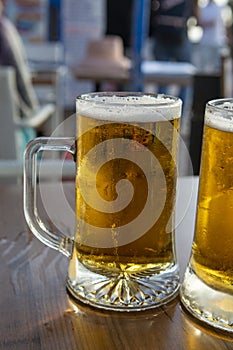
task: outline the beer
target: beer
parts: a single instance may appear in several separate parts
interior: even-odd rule
[[[160,306],[171,300],[177,295],[180,283],[179,276],[179,269],[176,259],[174,242],[177,163],[178,134],[182,101],[175,97],[151,94],[119,92],[101,92],[81,95],[76,100],[77,130],[76,137],[54,137],[34,139],[27,148],[25,155],[25,177],[24,206],[25,216],[33,233],[47,245],[58,250],[70,258],[66,287],[73,297],[83,302],[96,307],[118,311],[137,311]],[[76,175],[75,179],[76,205],[75,213],[76,223],[74,237],[69,237],[61,232],[56,234],[50,231],[36,214],[36,170],[35,161],[37,154],[41,150],[69,151],[74,157],[76,162]]]
[[[214,122],[205,125],[204,134],[202,167],[199,194],[195,235],[195,240],[193,246],[192,264],[197,275],[208,284],[220,288],[228,289],[233,292],[233,214],[233,130],[231,125]]]
[[[182,303],[192,315],[212,326],[226,331],[233,332],[233,245],[233,99],[219,99],[207,103],[205,113],[205,123],[204,127],[198,200],[194,238],[190,260],[187,268],[185,272],[184,279],[180,290]]]
[[[88,115],[82,114],[82,106],[77,119],[78,124],[76,194],[76,208],[77,222],[73,260],[77,259],[90,270],[104,274],[125,272],[132,274],[144,273],[149,275],[170,269],[176,265],[174,250],[174,210],[176,191],[177,167],[177,150],[180,109],[176,107],[175,112],[167,111],[164,118],[157,112],[146,114],[148,108],[139,106],[139,111],[129,104],[126,114],[116,107],[109,120],[109,111],[101,111],[99,119],[97,116],[98,108],[91,113],[88,109]],[[143,227],[134,234],[133,229],[138,229],[137,223],[131,228],[126,229],[124,233],[118,232],[141,215],[145,216],[138,223]],[[122,208],[117,208],[114,204],[118,197],[122,197],[122,191],[124,196],[132,198]],[[100,204],[100,198],[104,200],[108,208],[97,208]],[[126,186],[118,193],[117,186],[122,181]],[[153,221],[145,230],[141,222],[149,223],[152,217]],[[144,211],[147,200],[150,204],[149,209]],[[148,160],[148,154],[155,159],[157,161]],[[93,150],[100,144],[100,152]],[[102,230],[108,230],[106,234],[102,235]],[[101,163],[101,166],[97,167],[96,162]],[[149,104],[154,102],[149,99]],[[121,199],[125,204],[125,198]]]

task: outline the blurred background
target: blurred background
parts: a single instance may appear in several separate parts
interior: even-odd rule
[[[27,63],[33,87],[40,105],[51,104],[55,108],[50,126],[43,121],[36,129],[36,134],[49,135],[52,130],[75,111],[75,98],[80,93],[101,90],[123,90],[157,92],[164,92],[179,96],[183,99],[183,107],[181,133],[191,158],[192,166],[182,158],[181,175],[199,174],[199,170],[202,130],[205,103],[210,99],[224,97],[232,97],[233,93],[232,83],[233,25],[232,18],[233,0],[185,0],[116,0],[5,0],[3,14],[16,28],[25,48]],[[4,149],[0,156],[1,160],[10,158]],[[0,112],[0,117],[3,122],[3,112]]]

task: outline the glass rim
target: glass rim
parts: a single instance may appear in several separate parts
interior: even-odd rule
[[[214,109],[217,111],[219,111],[223,112],[223,111],[227,113],[231,113],[232,115],[233,111],[233,98],[229,97],[230,98],[224,98],[214,99],[207,102],[206,107]],[[231,103],[232,107],[232,108],[227,108],[227,103]],[[225,103],[225,107],[224,105]]]
[[[106,105],[106,104],[113,106],[120,106],[126,103],[119,100],[118,101],[110,100],[111,96],[113,98],[114,96],[118,98],[122,97],[123,98],[132,98],[132,101],[129,105],[130,107],[137,106],[150,108],[148,107],[155,107],[160,108],[171,106],[169,107],[177,106],[182,104],[182,100],[178,97],[167,94],[163,94],[146,92],[138,92],[118,91],[108,92],[102,91],[104,92],[95,92],[85,93],[81,94],[76,97],[76,102],[84,102],[88,103],[94,102],[98,106]],[[143,98],[143,96],[155,99],[151,103],[136,101],[136,99],[134,104],[133,99]],[[104,100],[104,98],[108,98],[109,97],[108,101]],[[98,97],[103,98],[98,100]],[[157,103],[155,103],[156,101],[157,99]]]

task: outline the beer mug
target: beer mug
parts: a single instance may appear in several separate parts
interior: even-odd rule
[[[186,271],[181,289],[181,300],[184,306],[196,317],[200,320],[205,322],[220,329],[233,332],[233,99],[220,99],[208,102],[206,106],[202,151],[198,201],[196,219],[195,232],[190,261]]]
[[[75,138],[38,138],[30,142],[25,153],[25,170],[24,209],[27,222],[33,233],[43,242],[49,246],[60,251],[70,258],[67,281],[67,288],[74,298],[85,303],[101,308],[122,311],[135,311],[154,307],[166,303],[177,295],[179,287],[179,271],[174,246],[178,140],[182,100],[171,96],[137,93],[103,93],[83,94],[76,99],[76,121],[77,129]],[[76,220],[74,238],[70,238],[61,233],[56,235],[48,229],[38,216],[35,198],[36,181],[35,170],[36,155],[40,150],[47,151],[55,150],[60,151],[65,150],[73,154],[76,162]]]

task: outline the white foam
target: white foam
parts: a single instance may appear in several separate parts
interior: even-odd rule
[[[174,100],[163,95],[144,95],[136,96],[138,95],[120,96],[116,95],[112,96],[105,96],[107,95],[100,96],[89,94],[91,95],[86,94],[82,99],[76,99],[76,106],[78,114],[83,116],[90,117],[100,120],[123,122],[146,122],[177,119],[180,118],[182,102],[178,99]]]
[[[233,132],[233,110],[229,113],[228,111],[227,113],[223,110],[217,109],[219,110],[212,111],[214,110],[206,110],[205,115],[205,124],[213,128],[220,130],[229,132]]]

